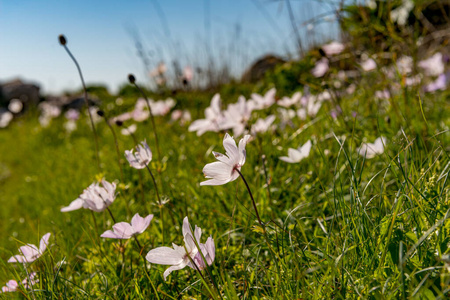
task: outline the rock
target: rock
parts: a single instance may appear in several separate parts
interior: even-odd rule
[[[24,108],[30,105],[36,105],[40,102],[40,97],[39,90],[40,92],[40,87],[34,84],[28,83],[24,83],[21,79],[18,79],[1,84],[0,85],[0,106],[7,106],[10,100],[14,99],[18,99],[24,104]]]
[[[285,63],[286,61],[279,57],[269,54],[259,59],[250,66],[244,73],[241,80],[243,82],[248,82],[253,83],[258,81],[263,78],[266,72],[274,70],[277,65]]]
[[[47,96],[46,101],[52,105],[54,105],[63,109],[64,110],[72,109],[81,110],[85,105],[84,95],[75,95],[73,96]],[[99,99],[91,97],[92,96],[88,95],[88,100],[89,106],[99,105]]]

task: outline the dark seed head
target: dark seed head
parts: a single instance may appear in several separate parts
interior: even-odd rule
[[[65,44],[66,46],[67,41],[64,35],[60,34],[62,35],[59,35],[59,38],[58,36],[60,44],[64,46]]]
[[[132,84],[134,84],[136,80],[134,75],[133,74],[129,74],[128,77],[129,82]]]
[[[104,112],[102,110],[98,110],[97,113],[97,115],[103,117],[104,116]]]
[[[123,122],[119,120],[117,120],[116,119],[115,124],[120,127],[121,126],[123,125]]]

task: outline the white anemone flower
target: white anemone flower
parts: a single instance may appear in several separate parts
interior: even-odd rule
[[[34,261],[40,257],[44,252],[46,249],[48,245],[48,241],[51,235],[51,233],[47,233],[41,238],[39,248],[33,244],[28,244],[19,248],[19,252],[23,255],[16,255],[11,257],[8,261],[10,263],[18,262],[21,263],[30,263]]]
[[[443,54],[438,52],[429,58],[421,61],[417,64],[420,68],[424,69],[426,75],[434,76],[438,76],[442,74],[445,70],[445,66],[443,62]]]
[[[383,153],[387,141],[385,137],[379,137],[373,142],[375,143],[363,143],[361,146],[358,150],[359,155],[364,156],[367,158],[365,159],[370,159],[378,155]]]
[[[264,94],[264,96],[254,93],[251,94],[251,100],[249,100],[250,104],[253,108],[254,110],[258,110],[267,108],[273,105],[276,101],[275,96],[276,92],[276,88],[272,88]]]
[[[343,51],[344,51],[345,47],[342,43],[335,41],[334,41],[330,43],[322,46],[322,50],[324,51],[327,56],[331,56],[339,54]]]
[[[301,161],[303,159],[309,156],[312,145],[311,141],[309,139],[305,144],[297,149],[289,148],[288,151],[288,156],[284,156],[280,157],[280,160],[290,163],[297,163]]]
[[[128,239],[134,236],[142,233],[146,230],[150,223],[153,218],[152,214],[144,218],[137,213],[133,217],[130,223],[124,222],[120,222],[113,225],[113,230],[107,230],[100,236],[104,238],[124,239]]]
[[[0,110],[0,128],[6,128],[12,120],[13,118],[13,114],[9,111],[1,109]]]
[[[21,100],[17,99],[12,99],[9,104],[8,107],[9,111],[10,111],[15,114],[16,114],[22,111],[23,107],[23,104]]]
[[[315,66],[311,71],[312,75],[317,78],[322,77],[326,74],[329,69],[329,63],[328,59],[324,57],[325,58],[323,58],[316,62]]]
[[[221,129],[220,125],[223,121],[224,118],[223,113],[221,110],[221,99],[219,94],[215,94],[212,99],[210,106],[205,109],[205,119],[199,119],[192,122],[188,129],[190,132],[195,131],[197,132],[197,136],[201,136],[204,132],[211,131],[217,132]]]
[[[29,276],[22,280],[22,285],[27,289],[31,287],[33,285],[39,282],[39,278],[37,278],[37,272],[33,272],[29,274]],[[1,289],[0,293],[10,292],[14,292],[18,290],[19,288],[19,283],[15,280],[9,280]]]
[[[134,150],[126,150],[125,153],[126,158],[129,162],[130,166],[136,169],[142,169],[144,168],[151,162],[152,158],[152,153],[146,141],[141,142],[142,145],[138,145],[135,149],[136,151],[137,152],[133,153]]]
[[[207,265],[211,265],[215,258],[215,248],[214,241],[211,236],[207,240],[205,244],[200,243],[201,233],[201,228],[195,226],[194,234],[192,234],[191,228],[187,217],[184,217],[182,230],[185,246],[180,246],[173,244],[173,248],[167,247],[161,247],[150,250],[146,256],[146,259],[151,263],[171,266],[167,269],[166,269],[163,275],[165,280],[172,271],[183,269],[187,266],[196,269],[203,270]],[[197,243],[200,248],[198,250]],[[206,262],[202,259],[205,258]]]
[[[284,97],[276,103],[280,106],[287,108],[298,103],[300,103],[300,101],[302,97],[302,93],[300,92],[296,92],[291,96],[293,97]]]
[[[137,125],[135,124],[133,124],[128,127],[124,128],[121,129],[121,134],[125,136],[128,136],[136,132],[137,128]]]
[[[276,117],[274,116],[276,115],[271,115],[264,119],[258,119],[252,127],[251,129],[251,133],[254,135],[261,133],[267,132],[274,121]]]
[[[93,183],[87,188],[83,192],[77,199],[71,202],[69,206],[61,208],[61,212],[67,212],[77,210],[81,208],[89,209],[96,212],[101,212],[103,211],[114,202],[116,195],[115,193],[116,185],[115,183],[111,183],[103,179],[102,180],[102,187],[97,183]]]
[[[209,163],[203,168],[203,172],[206,178],[211,179],[200,183],[201,186],[206,185],[222,185],[235,180],[239,177],[239,172],[245,163],[246,157],[246,144],[250,137],[250,135],[246,135],[239,141],[239,147],[237,147],[234,139],[226,132],[223,142],[223,145],[226,151],[226,155],[212,151],[218,162]]]

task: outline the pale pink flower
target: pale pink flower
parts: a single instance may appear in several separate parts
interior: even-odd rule
[[[190,82],[192,79],[194,74],[192,68],[190,66],[186,66],[183,70],[183,79],[187,81],[188,82]]]
[[[449,75],[444,73],[444,74],[439,75],[437,79],[431,83],[425,86],[424,88],[426,92],[433,92],[439,90],[445,90],[448,84],[449,79],[450,77]]]
[[[206,178],[211,179],[200,183],[201,186],[206,185],[221,185],[233,181],[239,177],[239,173],[235,170],[240,170],[245,163],[246,157],[246,149],[245,151],[246,144],[250,137],[250,135],[245,135],[243,139],[240,140],[238,148],[234,139],[226,132],[223,142],[223,145],[226,151],[226,155],[212,151],[218,161],[205,165],[203,172]]]
[[[223,114],[224,116],[220,125],[221,130],[232,129],[235,136],[239,136],[244,133],[248,122],[251,117],[252,112],[254,108],[254,101],[246,101],[245,97],[239,96],[237,103],[231,104],[228,105],[227,110]]]
[[[370,159],[376,156],[383,153],[387,141],[385,137],[379,137],[373,142],[375,143],[363,143],[358,150],[359,155],[364,156],[367,158],[365,159]]]
[[[293,94],[292,97],[284,97],[276,103],[279,105],[283,107],[287,108],[293,105],[295,105],[299,103],[302,97],[302,93],[301,92],[297,92]]]
[[[133,153],[134,149],[125,151],[125,156],[129,163],[131,167],[138,169],[142,169],[144,168],[151,162],[152,158],[152,153],[146,141],[141,142],[142,145],[138,145],[135,149],[136,151],[137,152]]]
[[[71,202],[69,206],[61,208],[61,212],[67,212],[77,210],[81,208],[89,209],[96,212],[102,212],[110,205],[114,202],[116,195],[115,193],[116,185],[117,184],[108,182],[102,178],[102,187],[97,183],[93,183],[87,188],[83,192],[77,199]]]
[[[17,291],[17,290],[19,286],[16,280],[10,280],[5,284],[6,285],[2,287],[1,292],[3,293],[8,292],[12,292]]]
[[[12,121],[14,117],[12,113],[10,111],[6,110],[0,109],[0,128],[4,128],[8,126],[11,121]]]
[[[324,76],[329,69],[329,62],[327,58],[323,57],[323,58],[318,61],[317,61],[315,66],[311,71],[312,75],[317,78],[322,77]]]
[[[200,243],[202,229],[196,226],[193,234],[187,217],[185,217],[183,221],[182,233],[185,245],[183,246],[179,246],[175,244],[172,244],[173,248],[167,247],[161,247],[150,250],[145,258],[151,263],[171,266],[167,269],[166,269],[163,275],[165,280],[172,271],[183,269],[187,266],[194,269],[203,270],[207,265],[211,265],[215,258],[215,248],[214,241],[211,236],[207,240],[205,244]],[[206,263],[202,257],[202,253],[206,261]],[[200,248],[198,250],[197,243]]]
[[[137,128],[137,125],[135,124],[134,124],[130,125],[130,126],[126,128],[122,128],[121,130],[121,134],[127,136],[132,134],[136,132]]]
[[[210,106],[205,109],[205,119],[200,119],[196,120],[188,127],[189,132],[196,131],[198,136],[199,136],[208,131],[212,131],[216,132],[221,129],[220,125],[223,121],[224,115],[220,108],[221,104],[220,94],[215,94],[212,99]]]
[[[20,251],[21,255],[16,255],[11,257],[8,261],[10,263],[18,262],[21,263],[30,263],[34,261],[40,257],[44,252],[46,249],[48,245],[48,241],[50,237],[51,233],[47,233],[41,238],[39,248],[33,244],[28,244],[19,248],[19,253]]]
[[[22,280],[22,284],[24,288],[28,289],[29,288],[33,285],[39,282],[39,278],[37,278],[37,274],[36,272],[32,272],[26,278]],[[19,286],[18,282],[15,280],[9,280],[1,289],[0,293],[10,292],[14,292],[18,290]]]
[[[251,95],[251,99],[250,101],[253,108],[253,110],[258,110],[267,108],[271,106],[276,102],[275,98],[276,90],[277,89],[273,88],[266,92],[264,96],[262,96],[256,93],[252,93]]]
[[[377,67],[376,62],[371,58],[369,58],[361,62],[361,66],[364,71],[368,72],[373,70]]]
[[[423,69],[424,69],[426,75],[433,76],[437,76],[441,75],[444,71],[445,67],[443,61],[443,54],[438,52],[429,58],[425,60],[419,61],[418,66]]]
[[[120,222],[113,225],[113,230],[107,230],[100,236],[104,238],[124,239],[128,239],[136,235],[143,233],[147,228],[149,226],[153,216],[152,214],[144,218],[137,213],[133,217],[130,223],[124,222]]]
[[[8,105],[8,107],[9,111],[15,114],[16,114],[22,111],[23,107],[23,104],[21,100],[17,99],[12,99]]]
[[[252,134],[255,135],[258,133],[263,133],[269,130],[270,127],[274,121],[276,117],[273,115],[271,115],[264,119],[258,119],[252,127],[251,130]]]
[[[289,148],[288,151],[288,156],[284,156],[280,157],[280,160],[290,163],[297,163],[299,162],[303,159],[309,156],[310,151],[312,146],[312,144],[310,140],[308,140],[305,144],[297,149]]]
[[[330,43],[322,46],[322,49],[328,57],[329,56],[336,55],[341,53],[345,48],[345,46],[341,43],[334,41]]]
[[[412,57],[404,55],[397,60],[397,67],[400,74],[407,74],[412,72],[413,61]]]

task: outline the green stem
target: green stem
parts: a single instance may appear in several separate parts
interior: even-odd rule
[[[91,126],[93,131],[96,149],[96,153],[97,163],[99,171],[101,171],[100,161],[99,154],[99,148],[98,137],[94,123],[91,112],[90,113],[86,86],[85,84],[81,69],[77,61],[70,51],[66,45],[62,45],[68,54],[75,64],[79,74],[82,84],[84,92],[84,98],[90,120]]]

